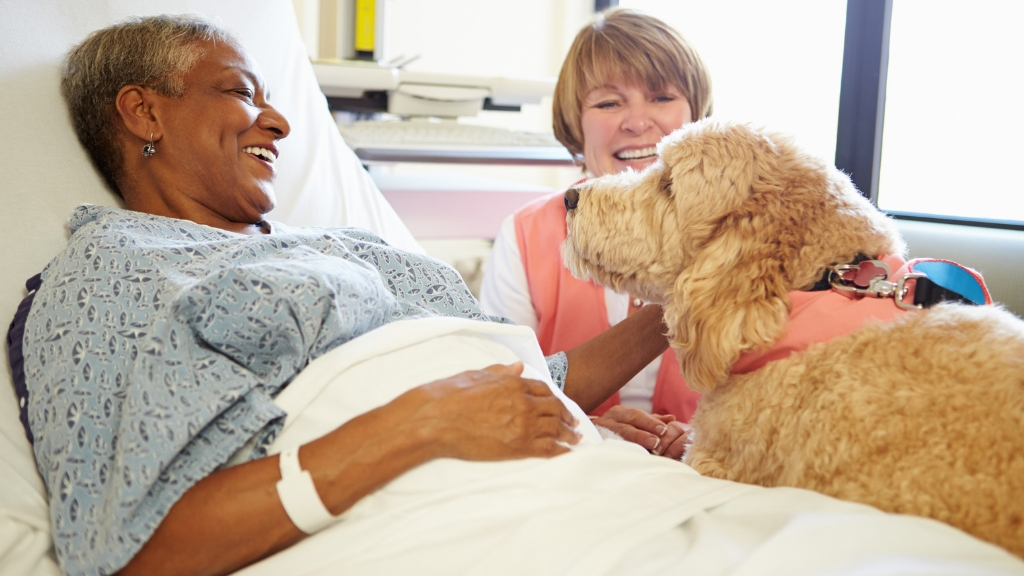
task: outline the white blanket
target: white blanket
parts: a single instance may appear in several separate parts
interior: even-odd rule
[[[580,420],[585,440],[570,453],[556,458],[490,463],[438,459],[406,473],[350,509],[337,524],[278,554],[237,573],[243,576],[337,574],[672,574],[1024,574],[1024,563],[1004,552],[939,523],[919,518],[884,514],[876,510],[797,489],[765,489],[701,477],[681,463],[649,455],[634,445],[619,441],[603,441],[573,402],[564,400]],[[530,377],[548,381],[544,362],[530,329],[445,318],[432,318],[391,324],[352,341],[312,363],[277,399],[289,415],[282,433],[271,448],[272,453],[316,438],[356,415],[383,404],[412,387],[465,370],[523,359]]]

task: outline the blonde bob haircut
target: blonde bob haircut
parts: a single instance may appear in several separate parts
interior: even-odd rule
[[[556,137],[582,166],[583,140],[581,120],[583,100],[592,89],[617,84],[642,86],[653,93],[661,92],[670,86],[679,90],[689,103],[694,121],[711,115],[713,108],[711,81],[709,73],[699,55],[677,31],[659,19],[635,10],[615,8],[598,15],[593,22],[581,29],[570,48],[559,74],[553,97],[553,129]]]

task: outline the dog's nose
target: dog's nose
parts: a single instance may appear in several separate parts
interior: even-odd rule
[[[579,191],[574,187],[568,190],[565,194],[564,199],[564,204],[567,211],[573,210],[577,206],[579,199]]]

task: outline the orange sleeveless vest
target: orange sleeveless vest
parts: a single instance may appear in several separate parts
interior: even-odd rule
[[[534,201],[517,211],[514,218],[517,241],[533,304],[538,317],[537,337],[544,355],[548,355],[573,348],[610,328],[604,297],[604,288],[591,281],[582,281],[572,276],[561,260],[560,247],[567,235],[563,194],[557,193]],[[670,349],[663,353],[652,401],[652,412],[672,415],[684,422],[689,422],[696,408],[700,395],[686,387],[680,373],[674,352]],[[620,402],[618,392],[590,413],[599,416]]]

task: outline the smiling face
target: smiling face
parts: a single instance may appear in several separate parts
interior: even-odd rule
[[[137,190],[125,195],[128,208],[166,216],[189,219],[200,223],[231,230],[243,228],[261,220],[275,205],[273,183],[276,175],[277,141],[286,137],[290,129],[287,120],[268,103],[269,95],[257,66],[242,49],[227,42],[201,42],[205,53],[185,77],[185,93],[181,99],[150,93],[156,133],[156,152],[151,158],[134,158],[139,173],[135,181]],[[136,151],[129,146],[129,157]]]
[[[581,124],[583,139],[584,163],[594,177],[622,172],[630,168],[639,171],[654,163],[656,159],[656,145],[665,136],[692,120],[692,112],[688,101],[677,88],[667,86],[661,91],[653,92],[644,87],[616,84],[594,88],[585,95],[582,103]]]

